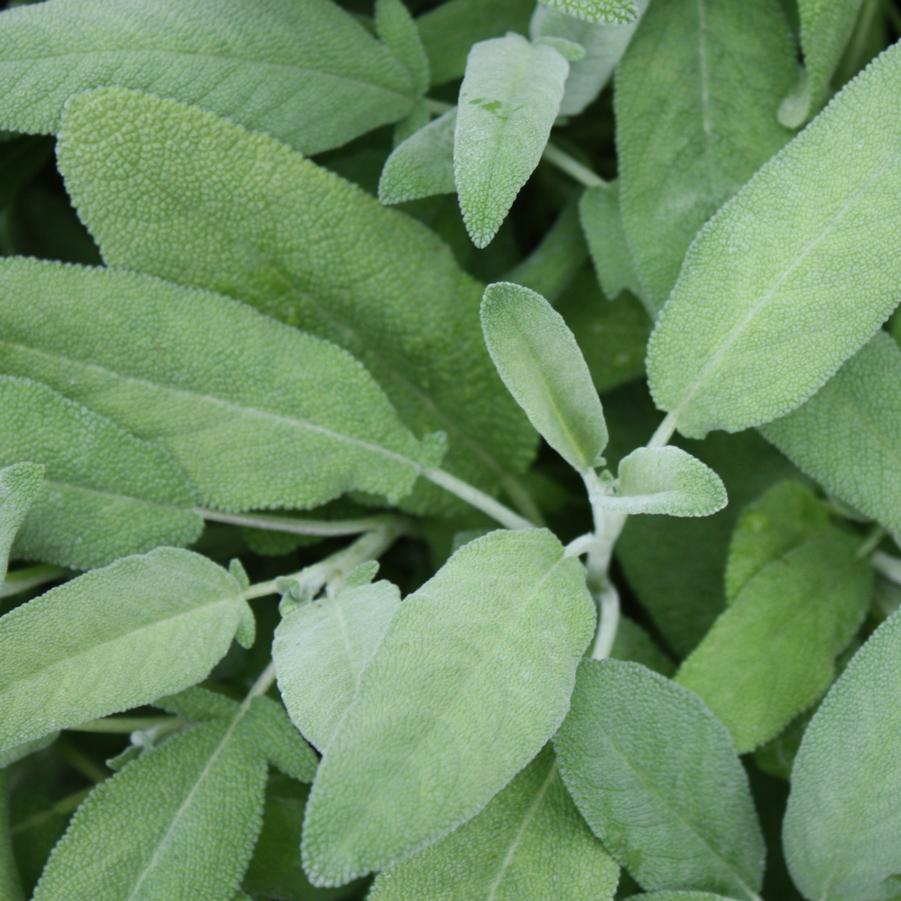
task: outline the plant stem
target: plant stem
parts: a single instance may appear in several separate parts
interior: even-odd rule
[[[872,557],[872,563],[873,567],[881,576],[897,585],[901,585],[901,559],[882,552],[877,551]]]
[[[856,556],[858,560],[863,559],[871,555],[877,548],[887,533],[882,527],[877,525],[870,532],[867,537],[858,549]],[[876,565],[874,555],[874,566]]]
[[[510,529],[522,529],[533,528],[534,524],[487,494],[441,469],[434,468],[422,470],[422,475],[429,481],[445,489]]]
[[[67,570],[49,565],[38,565],[7,573],[5,580],[0,585],[0,598],[12,596],[56,580],[67,575]]]
[[[34,814],[20,821],[11,827],[11,834],[16,834],[38,826],[42,825],[54,816],[67,815],[77,808],[90,792],[92,788],[84,788],[61,799],[51,806]]]
[[[172,724],[178,721],[178,717],[164,716],[157,717],[112,717],[93,720],[74,727],[69,727],[67,731],[108,734],[126,734]]]
[[[587,188],[598,187],[604,187],[608,184],[590,169],[579,162],[554,144],[550,142],[546,145],[542,158],[559,169]]]
[[[530,520],[533,524],[544,525],[543,515],[534,499],[518,477],[510,474],[504,474],[501,478],[501,487],[523,516]]]
[[[441,115],[454,109],[456,105],[442,101],[426,97],[424,100],[426,106],[431,113],[435,115]]]
[[[676,419],[673,413],[668,413],[663,419],[645,447],[652,448],[659,448],[667,445],[675,432],[677,424]]]
[[[618,629],[620,618],[620,601],[619,594],[615,586],[611,581],[607,580],[606,584],[597,596],[600,618],[600,622],[595,643],[592,652],[592,659],[599,660],[609,657],[613,647]]]
[[[399,524],[404,521],[399,517],[388,514],[344,520],[321,520],[272,515],[248,514],[230,514],[198,508],[194,511],[208,521],[297,535],[327,537],[337,537],[355,535],[393,524]]]
[[[12,846],[6,773],[0,769],[0,896],[9,901],[24,901],[24,896]]]

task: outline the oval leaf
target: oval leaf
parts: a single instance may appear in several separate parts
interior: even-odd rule
[[[454,135],[456,124],[456,107],[417,131],[397,147],[388,158],[382,171],[378,188],[380,201],[384,204],[396,204],[439,194],[455,193],[453,153]]]

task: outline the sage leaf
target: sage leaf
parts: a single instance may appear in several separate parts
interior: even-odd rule
[[[7,87],[0,102],[0,125],[19,132],[55,133],[65,104],[70,97],[91,88],[112,85],[142,90],[201,106],[252,129],[267,132],[310,155],[340,145],[372,129],[401,119],[411,110],[417,92],[408,71],[388,47],[375,40],[353,17],[330,0],[270,0],[260,9],[239,0],[196,0],[188,7],[176,0],[121,0],[113,5],[102,0],[51,0],[47,3],[12,10],[0,20],[0,76]]]
[[[582,820],[560,778],[552,750],[548,747],[473,819],[434,846],[379,874],[368,897],[373,901],[408,901],[415,898],[443,901],[465,898],[469,901],[520,901],[524,898],[547,901],[558,898],[563,884],[568,901],[613,901],[620,870]]]
[[[229,573],[207,559],[189,551],[163,547],[141,556],[126,557],[55,588],[0,618],[0,706],[4,712],[0,725],[0,750],[82,722],[144,704],[202,681],[225,653],[247,611],[240,584]]]
[[[693,693],[636,663],[606,660],[584,662],[580,667],[571,709],[555,740],[561,774],[580,812],[612,856],[619,861],[645,890],[688,888],[731,894],[744,899],[757,897],[763,870],[764,846],[745,775],[726,729]]]
[[[657,313],[666,299],[679,272],[685,252],[698,229],[791,135],[776,120],[777,106],[795,78],[794,52],[778,0],[762,0],[751,7],[740,0],[668,0],[651,4],[618,67],[614,98],[623,225],[649,306]]]
[[[636,0],[540,0],[546,5],[552,8],[560,10],[568,15],[590,22],[627,23],[635,19],[637,15]]]
[[[853,637],[863,620],[872,596],[873,576],[869,563],[855,559],[859,541],[833,527],[819,537],[813,537],[764,566],[747,583],[697,647],[682,664],[676,678],[679,683],[695,692],[730,730],[739,753],[747,753],[775,736],[798,714],[823,695],[835,676],[835,659]]]
[[[710,467],[680,448],[669,446],[652,448],[639,448],[622,459],[619,465],[615,494],[596,497],[596,503],[602,507],[625,514],[662,514],[671,516],[690,517],[712,515],[727,505],[727,493],[721,479]]]
[[[901,258],[894,252],[901,193],[891,187],[901,184],[901,120],[892,113],[901,87],[901,46],[895,45],[853,80],[818,118],[760,171],[701,231],[688,254],[678,282],[652,336],[648,356],[649,381],[658,406],[671,414],[683,435],[702,436],[712,429],[739,430],[778,418],[807,400],[868,340],[897,305]]]
[[[12,554],[79,570],[103,565],[124,555],[146,551],[161,544],[190,544],[200,535],[203,520],[193,511],[194,490],[181,470],[165,450],[138,439],[109,420],[60,395],[47,386],[27,379],[0,376],[0,467],[24,461],[43,465],[46,477],[17,533]],[[40,314],[41,307],[32,296],[32,313]],[[8,297],[0,307],[6,312]],[[105,343],[109,336],[97,335]]]
[[[107,262],[237,297],[268,314],[340,345],[360,359],[389,396],[404,423],[418,436],[441,430],[450,440],[445,469],[487,491],[530,464],[534,451],[533,432],[499,381],[483,344],[476,311],[483,288],[459,269],[446,246],[422,225],[381,206],[373,198],[265,136],[254,135],[202,111],[139,94],[111,89],[77,97],[69,105],[58,154],[62,171],[80,213],[99,242]],[[418,509],[445,511],[455,503],[436,487],[418,494]],[[205,153],[183,154],[173,149],[198,144]]]
[[[560,725],[568,706],[578,663],[594,632],[595,607],[585,587],[584,570],[547,530],[530,530],[518,532],[493,532],[462,547],[438,573],[402,604],[369,666],[364,671],[358,694],[333,736],[316,777],[307,810],[302,851],[305,869],[315,885],[340,884],[376,868],[383,868],[451,832],[473,816],[534,757]]]
[[[401,63],[408,72],[410,82],[416,94],[422,95],[427,91],[430,84],[429,62],[417,28],[413,19],[402,0],[376,0],[374,23],[378,36]],[[332,99],[331,104],[336,104]]]
[[[45,468],[39,464],[24,462],[4,467],[0,471],[0,586],[2,586],[6,575],[10,549],[18,531],[25,519],[33,502],[40,493],[43,483]]]
[[[428,124],[396,147],[386,161],[380,177],[378,189],[380,201],[384,204],[395,204],[440,194],[455,193],[453,153],[456,107]]]
[[[531,43],[520,35],[510,34],[505,37],[477,43],[470,52],[459,97],[454,146],[454,163],[456,187],[465,226],[476,247],[485,248],[494,238],[519,192],[539,163],[560,107],[570,63],[551,46]]]
[[[838,374],[812,398],[791,414],[762,428],[763,435],[804,472],[813,477],[833,495],[894,532],[901,532],[901,377],[901,350],[889,335],[880,332],[839,370]]]
[[[806,898],[860,901],[894,898],[897,894],[897,876],[901,871],[901,849],[896,838],[901,830],[901,766],[896,752],[899,727],[901,684],[898,649],[901,642],[901,613],[897,612],[874,633],[853,658],[817,710],[803,738],[792,772],[791,789],[783,827],[783,845],[793,879]]]
[[[341,718],[355,697],[362,672],[373,656],[400,604],[400,592],[391,582],[382,581],[339,591],[336,595],[305,603],[286,615],[277,628],[273,645],[273,658],[278,676],[279,689],[292,720],[299,731],[317,748],[325,751]]]
[[[146,438],[162,443],[190,476],[206,505],[232,511],[281,506],[311,507],[352,489],[398,498],[409,492],[429,452],[403,427],[381,390],[358,362],[334,345],[276,322],[231,299],[170,284],[138,274],[20,259],[0,260],[0,289],[6,298],[0,309],[0,370],[38,377]],[[157,460],[164,452],[149,447]]]
[[[626,901],[642,901],[647,898],[647,901],[734,901],[736,900],[722,895],[706,892],[684,891],[662,891],[630,896]]]
[[[562,318],[540,294],[519,285],[503,282],[490,285],[485,291],[481,311],[482,326],[486,344],[502,380],[542,437],[577,471],[585,472],[598,463],[609,438],[600,400],[593,384],[590,372],[574,336]]]

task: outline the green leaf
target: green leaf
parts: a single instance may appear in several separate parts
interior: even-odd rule
[[[239,585],[229,573],[205,558],[185,550],[161,548],[142,556],[126,557],[102,569],[94,570],[48,592],[0,618],[0,707],[4,711],[0,726],[0,750],[57,730],[147,703],[200,682],[225,653],[247,608]]]
[[[17,533],[21,527],[32,505],[42,490],[45,470],[42,465],[23,461],[0,469],[0,586],[4,584],[10,551]]]
[[[542,437],[578,472],[585,472],[598,464],[609,438],[601,404],[577,341],[562,318],[541,295],[527,288],[506,282],[491,285],[486,289],[482,303],[481,318],[486,345],[502,380]]]
[[[561,774],[583,817],[608,850],[644,889],[690,888],[732,893],[741,898],[755,898],[762,879],[764,846],[744,772],[727,731],[694,694],[638,664],[609,660],[584,662],[580,668],[570,712],[555,739]]]
[[[388,158],[382,171],[378,186],[379,200],[384,204],[395,204],[440,194],[455,193],[453,154],[454,132],[456,124],[456,107],[416,132],[397,147]]]
[[[746,753],[777,735],[793,718],[821,696],[835,677],[835,658],[851,640],[864,619],[872,593],[873,576],[869,562],[856,560],[858,541],[834,528],[818,537],[811,538],[764,566],[750,579],[691,655],[683,662],[676,680],[699,695],[731,732],[739,753]]]
[[[698,229],[791,135],[776,122],[776,108],[795,77],[794,51],[778,0],[761,0],[750,5],[739,0],[667,0],[651,4],[617,70],[615,104],[623,224],[650,308],[659,311],[675,281],[687,248]]]
[[[871,337],[897,304],[901,257],[895,253],[901,182],[901,119],[893,114],[901,86],[901,45],[884,53],[838,95],[832,104],[744,187],[700,232],[649,344],[648,371],[654,400],[675,419],[682,434],[701,437],[712,429],[739,430],[783,416],[809,398]]]
[[[620,869],[585,825],[561,781],[552,750],[548,747],[473,819],[434,846],[379,874],[369,896],[370,901],[409,901],[414,898],[435,901],[520,901],[525,898],[541,901],[559,899],[564,885],[566,901],[611,901],[615,893]]]
[[[120,423],[139,436],[162,443],[190,476],[206,505],[233,511],[269,507],[313,507],[349,490],[367,491],[397,499],[411,490],[421,464],[436,457],[403,427],[384,395],[363,367],[344,350],[272,320],[228,298],[188,289],[132,273],[74,267],[22,259],[0,260],[0,288],[6,299],[0,307],[1,370],[35,376]],[[150,448],[155,462],[163,453]],[[70,540],[72,527],[62,534]]]
[[[570,16],[590,22],[621,23],[627,23],[632,21],[638,16],[635,0],[540,0],[546,5],[552,8],[558,9]]]
[[[362,672],[373,656],[400,604],[400,591],[388,581],[381,581],[340,591],[336,595],[305,603],[286,615],[277,628],[273,645],[273,658],[278,675],[279,688],[291,718],[298,730],[322,751],[328,746],[341,718],[355,697]]]
[[[17,534],[12,555],[78,569],[103,565],[126,554],[142,552],[162,544],[191,544],[202,531],[202,520],[193,510],[193,488],[167,451],[138,439],[111,422],[35,381],[1,376],[0,381],[0,466],[27,461],[45,466],[45,480]],[[31,286],[31,314],[45,315],[44,297]],[[3,314],[21,298],[4,293]],[[104,332],[97,337],[106,344],[111,338]],[[2,272],[11,264],[1,261]],[[0,370],[7,361],[5,351]]]
[[[472,817],[532,759],[557,729],[568,707],[577,665],[594,632],[595,607],[585,587],[583,569],[547,530],[495,532],[463,546],[433,578],[403,603],[373,659],[364,672],[357,697],[337,729],[318,772],[307,811],[303,848],[304,866],[314,884],[339,884],[366,872],[389,865],[445,835]]]
[[[901,645],[901,613],[896,613],[875,632],[848,665],[819,708],[803,738],[792,773],[791,789],[783,829],[784,852],[794,881],[807,898],[834,901],[867,901],[897,897],[897,876],[901,871],[901,846],[896,839],[901,832],[901,762],[896,752],[901,719],[901,669],[898,650]]]
[[[282,320],[337,343],[358,357],[388,394],[404,423],[419,436],[441,429],[451,443],[444,467],[486,491],[529,465],[535,449],[532,431],[500,383],[482,342],[477,310],[482,288],[459,269],[447,248],[425,227],[379,205],[376,200],[265,136],[253,135],[201,111],[128,91],[110,90],[80,96],[69,105],[59,150],[60,164],[79,211],[99,241],[107,262],[235,296]],[[451,502],[436,489],[419,496],[419,508],[446,510]],[[201,145],[206,152],[185,155],[175,148]]]
[[[485,248],[497,233],[519,192],[539,163],[560,107],[570,64],[551,46],[531,43],[520,35],[510,34],[505,37],[477,43],[470,52],[459,98],[454,148],[455,179],[460,206],[466,227],[475,246]]]
[[[817,480],[827,491],[894,532],[901,533],[901,456],[896,452],[901,443],[901,351],[890,336],[880,332],[839,370],[838,374],[810,400],[791,414],[764,427],[762,434],[803,471]]]
[[[142,90],[201,106],[255,130],[267,132],[310,155],[345,143],[371,129],[403,118],[412,107],[416,92],[409,73],[388,47],[373,39],[353,17],[329,0],[268,0],[264,11],[239,0],[194,0],[188,8],[178,0],[126,0],[113,6],[101,0],[54,0],[8,13],[0,19],[0,75],[8,87],[0,101],[0,125],[17,131],[47,133],[57,132],[66,100],[90,88],[112,85]]]
[[[626,901],[642,901],[647,898],[647,901],[734,901],[734,899],[722,895],[705,892],[685,891],[663,891],[630,896]]]
[[[617,659],[637,662],[665,676],[671,676],[676,669],[672,661],[658,646],[648,633],[638,624],[624,615],[621,615],[610,657]]]
[[[376,0],[374,24],[379,37],[403,65],[407,72],[414,91],[419,95],[425,94],[430,84],[429,62],[416,25],[402,0]],[[330,108],[334,109],[340,102],[330,97]]]

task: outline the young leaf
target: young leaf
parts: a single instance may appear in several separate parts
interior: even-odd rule
[[[877,630],[854,657],[818,709],[802,741],[792,773],[791,788],[783,829],[784,850],[793,879],[806,897],[834,901],[861,901],[896,897],[898,889],[897,877],[901,872],[901,846],[896,839],[901,832],[901,762],[896,752],[901,719],[901,669],[898,650],[901,645],[901,613],[896,613]]]
[[[379,37],[403,65],[407,72],[413,89],[417,95],[425,94],[430,84],[429,62],[415,23],[402,0],[376,0],[374,24]],[[333,107],[337,104],[333,98],[329,104]]]
[[[497,369],[507,387],[542,437],[577,471],[584,472],[597,465],[609,438],[600,400],[592,382],[590,373],[575,338],[561,317],[541,295],[519,285],[503,282],[491,285],[486,289],[481,308],[481,321],[486,344]]]
[[[636,0],[541,0],[541,2],[552,8],[558,9],[570,16],[590,22],[597,23],[627,23],[633,21],[638,14],[636,8]]]
[[[276,667],[280,692],[293,722],[299,731],[320,750],[326,750],[341,718],[355,697],[362,672],[376,651],[393,617],[400,606],[400,591],[389,581],[380,582],[342,590],[337,595],[306,603],[286,615],[276,630],[273,646],[273,660]]]
[[[189,551],[162,548],[144,555],[124,558],[104,568],[91,571],[0,617],[0,750],[85,721],[147,703],[200,682],[226,652],[247,609],[240,586],[230,574],[207,559]]]
[[[857,349],[867,341],[897,305],[901,255],[895,253],[901,189],[901,119],[893,113],[901,87],[901,46],[894,46],[854,79],[818,118],[761,170],[700,232],[649,344],[648,373],[656,403],[674,417],[682,434],[701,437],[712,429],[739,430],[783,416],[815,393]]]
[[[202,520],[193,510],[193,488],[167,451],[138,439],[109,420],[56,393],[47,386],[25,379],[0,376],[0,467],[27,460],[44,466],[45,480],[18,532],[13,549],[15,555],[77,569],[101,566],[126,554],[142,552],[162,544],[191,544],[202,531]],[[31,287],[32,314],[46,315],[42,296],[37,300]],[[20,297],[5,292],[0,308],[5,313]],[[99,341],[109,341],[108,334],[98,334]],[[4,350],[1,372],[8,359]]]
[[[740,898],[755,898],[762,879],[764,846],[745,775],[727,731],[694,694],[638,664],[609,660],[581,664],[570,711],[554,742],[563,779],[583,816],[607,849],[644,889],[689,888],[731,893]]]
[[[339,344],[359,358],[384,388],[404,423],[419,436],[439,429],[448,435],[450,446],[444,467],[486,491],[529,464],[535,449],[532,431],[498,380],[481,338],[476,310],[482,288],[459,269],[447,248],[425,227],[379,205],[376,200],[267,137],[254,135],[202,111],[136,93],[111,89],[84,95],[69,103],[59,150],[60,165],[80,212],[100,244],[107,262],[235,296],[282,320]],[[436,489],[419,495],[420,507],[448,509],[448,498]],[[184,154],[178,147],[203,146],[204,153]]]
[[[731,732],[739,753],[746,753],[772,738],[797,715],[820,697],[835,677],[834,660],[858,630],[870,603],[873,580],[870,564],[856,560],[858,541],[834,528],[806,541],[764,566],[751,578],[679,670],[676,681],[698,694]]]
[[[791,135],[776,120],[776,108],[795,77],[795,54],[778,0],[760,0],[751,5],[739,0],[666,0],[651,4],[617,70],[614,98],[623,223],[637,270],[651,309],[660,310],[676,279],[686,250],[698,229]]]
[[[519,192],[539,163],[560,107],[570,64],[551,46],[531,43],[520,35],[510,34],[505,37],[477,43],[470,52],[459,98],[454,147],[455,180],[460,206],[466,227],[475,246],[485,248],[495,236]]]
[[[0,287],[6,299],[0,307],[0,370],[36,376],[148,439],[162,442],[191,477],[206,505],[233,511],[276,506],[311,507],[352,489],[399,498],[411,489],[421,465],[432,453],[411,436],[366,370],[343,349],[274,321],[231,299],[174,285],[132,273],[74,267],[23,259],[0,260]],[[163,453],[153,448],[154,461]]]
[[[309,155],[344,143],[372,129],[403,118],[412,108],[417,91],[405,66],[338,5],[328,0],[268,0],[263,10],[238,0],[195,0],[188,7],[176,0],[126,0],[112,5],[101,0],[54,0],[9,12],[0,19],[0,76],[8,86],[0,100],[0,125],[17,131],[47,133],[57,132],[65,102],[74,95],[91,88],[112,85],[144,90],[200,106],[254,129],[270,133]]]
[[[43,486],[45,468],[39,464],[25,462],[13,464],[0,469],[0,587],[5,579],[10,551],[17,533],[24,521],[32,504],[39,495]]]
[[[803,471],[817,480],[829,492],[894,532],[901,532],[901,421],[901,351],[890,336],[881,332],[841,368],[836,376],[811,399],[791,414],[764,427],[762,434]]]
[[[727,492],[720,477],[704,463],[676,446],[640,448],[623,458],[619,465],[616,494],[596,498],[597,502],[605,508],[628,514],[659,514],[684,517],[709,516],[727,505]]]
[[[396,204],[439,194],[455,193],[453,154],[454,134],[456,123],[456,107],[416,132],[397,147],[388,158],[381,173],[378,189],[380,201],[384,204]]]
[[[595,607],[585,587],[583,569],[548,531],[494,532],[462,547],[432,579],[404,602],[362,678],[358,695],[334,734],[318,772],[307,811],[303,847],[304,866],[314,884],[339,884],[366,872],[389,865],[445,835],[475,815],[535,755],[557,729],[567,709],[577,664],[594,632]]]
[[[548,899],[557,898],[563,885],[567,901],[608,901],[614,898],[620,870],[584,823],[560,779],[553,751],[547,746],[536,759],[487,805],[484,811],[437,844],[403,862],[380,873],[369,896],[370,901],[409,901],[416,898],[432,901],[520,901],[525,898]]]

